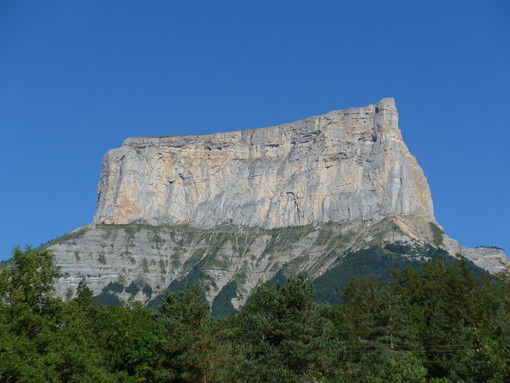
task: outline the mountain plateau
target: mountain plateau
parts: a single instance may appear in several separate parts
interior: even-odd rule
[[[405,251],[399,257],[422,260],[428,257],[411,249],[434,248],[456,258],[464,257],[493,274],[509,262],[501,249],[489,247],[467,249],[445,235],[435,218],[430,190],[422,170],[405,145],[398,124],[398,115],[393,98],[386,98],[374,105],[337,111],[295,122],[266,128],[200,135],[127,138],[121,148],[111,150],[105,155],[99,184],[97,209],[93,222],[45,245],[53,254],[64,275],[56,284],[59,295],[69,298],[74,296],[77,284],[84,276],[95,294],[149,302],[166,290],[182,288],[185,282],[202,283],[208,301],[236,309],[241,307],[259,283],[305,271],[314,281],[340,267],[348,257],[370,249],[383,249],[382,257],[396,255],[387,245],[400,244]]]

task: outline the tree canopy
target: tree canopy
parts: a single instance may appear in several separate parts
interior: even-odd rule
[[[50,252],[23,251],[14,249],[12,263],[0,270],[0,382],[320,382],[369,382],[416,383],[481,382],[504,383],[510,380],[510,269],[495,277],[474,274],[463,262],[447,262],[441,258],[425,263],[418,269],[409,267],[394,271],[388,284],[376,278],[355,278],[345,288],[340,305],[313,302],[315,292],[312,282],[304,274],[289,278],[286,282],[260,285],[246,306],[237,313],[223,318],[213,317],[199,285],[188,285],[181,291],[169,292],[162,297],[159,311],[150,310],[137,303],[125,303],[119,307],[102,305],[97,301],[83,279],[78,285],[76,298],[65,302],[54,296],[53,281],[60,275]]]

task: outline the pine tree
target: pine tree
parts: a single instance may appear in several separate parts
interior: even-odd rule
[[[209,306],[200,294],[201,290],[199,286],[187,286],[184,291],[172,292],[167,293],[162,302],[157,318],[162,328],[163,337],[160,342],[159,347],[160,358],[158,377],[164,381],[175,382],[201,382],[205,383],[218,382],[228,382],[230,371],[235,361],[226,333],[221,326],[221,322],[213,318],[210,313]]]
[[[311,382],[333,374],[333,367],[339,367],[335,364],[341,345],[334,335],[333,323],[327,317],[328,306],[315,304],[312,300],[314,293],[313,285],[303,275],[289,278],[288,284],[264,285],[259,287],[252,297],[251,301],[238,316],[237,320],[240,331],[240,339],[246,348],[246,360],[241,366],[245,381],[274,382]]]

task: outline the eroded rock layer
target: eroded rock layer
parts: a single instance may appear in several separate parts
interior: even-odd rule
[[[122,147],[108,152],[104,160],[101,178],[98,188],[99,198],[94,222],[112,224],[145,223],[153,225],[178,225],[187,224],[199,228],[209,228],[225,223],[268,228],[298,226],[319,222],[347,222],[357,220],[376,220],[388,214],[419,215],[434,220],[432,202],[428,185],[422,171],[402,140],[394,99],[387,98],[374,105],[333,112],[293,123],[259,129],[193,136],[141,137],[126,139]]]
[[[227,303],[235,309],[240,308],[259,284],[274,279],[277,275],[286,276],[306,272],[313,280],[336,268],[342,267],[346,257],[361,250],[393,243],[409,246],[397,256],[423,261],[428,259],[426,255],[412,249],[428,246],[446,250],[453,257],[464,256],[480,267],[495,272],[508,262],[502,250],[495,248],[466,249],[444,235],[441,228],[427,219],[417,216],[401,216],[389,215],[376,222],[359,220],[346,223],[325,223],[293,227],[268,229],[233,225],[223,225],[208,229],[200,229],[185,225],[171,226],[154,226],[143,224],[90,224],[52,242],[48,248],[53,251],[64,275],[57,284],[57,290],[61,296],[69,298],[74,296],[79,281],[86,277],[88,286],[97,294],[113,294],[125,300],[133,299],[148,303],[167,290],[182,288],[186,282],[204,285],[207,300],[213,304],[227,294]],[[370,261],[358,260],[361,270],[353,272],[363,275],[363,271],[377,265],[366,265]],[[112,284],[118,287],[109,289]]]

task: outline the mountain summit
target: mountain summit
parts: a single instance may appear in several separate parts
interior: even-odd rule
[[[362,275],[366,263],[377,253],[385,260],[398,255],[398,259],[423,260],[436,250],[457,258],[463,256],[491,273],[500,270],[508,261],[501,249],[489,247],[467,249],[446,236],[435,220],[429,187],[422,170],[402,140],[394,98],[386,98],[374,105],[337,111],[295,122],[266,128],[200,135],[127,138],[121,148],[111,150],[105,155],[98,190],[97,210],[93,222],[45,245],[53,252],[64,274],[57,284],[59,294],[71,298],[81,277],[86,277],[94,292],[110,299],[124,298],[151,302],[164,291],[182,288],[187,281],[204,285],[206,298],[215,305],[235,309],[243,305],[253,290],[262,282],[304,272],[315,280],[327,280],[330,286],[349,266]]]
[[[127,139],[121,148],[112,150],[105,156],[101,179],[98,189],[99,199],[94,222],[112,224],[146,223],[152,225],[188,225],[198,228],[209,228],[226,223],[267,228],[299,226],[321,222],[348,222],[356,220],[378,220],[387,215],[418,215],[434,221],[432,202],[428,185],[422,171],[402,140],[394,100],[387,98],[374,105],[334,112],[292,123],[259,129],[193,136],[140,137]]]

